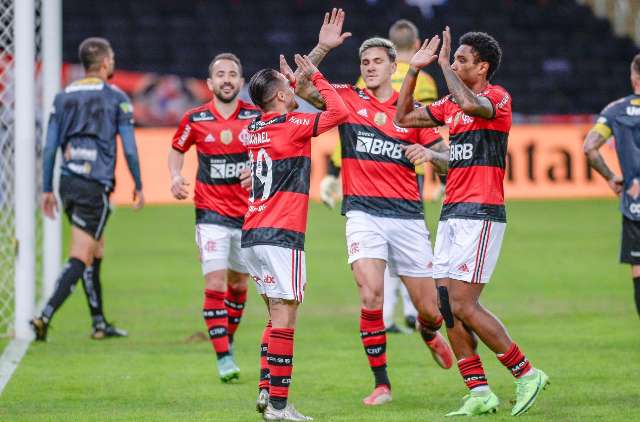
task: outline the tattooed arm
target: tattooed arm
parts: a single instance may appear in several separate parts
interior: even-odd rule
[[[587,156],[590,166],[596,170],[607,182],[609,186],[616,195],[619,195],[622,189],[622,185],[623,179],[619,176],[615,175],[606,163],[603,157],[599,151],[599,148],[608,140],[593,128],[588,134],[584,142],[584,151]]]
[[[443,33],[443,44],[440,50],[438,61],[450,93],[463,111],[470,116],[476,116],[488,119],[493,118],[495,111],[493,105],[490,100],[484,97],[479,97],[470,89],[465,84],[451,68],[450,58],[451,42],[451,37],[448,25]]]
[[[409,146],[403,147],[406,156],[413,165],[418,166],[428,162],[430,162],[439,174],[446,174],[448,170],[449,148],[447,144],[441,141],[428,148],[419,144],[414,144]]]

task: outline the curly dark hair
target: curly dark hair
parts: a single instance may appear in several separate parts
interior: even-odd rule
[[[460,37],[459,42],[460,45],[467,45],[471,47],[473,51],[477,61],[485,61],[489,63],[489,68],[487,74],[487,79],[490,80],[498,69],[500,65],[502,55],[502,51],[497,41],[490,35],[484,32],[468,32]]]

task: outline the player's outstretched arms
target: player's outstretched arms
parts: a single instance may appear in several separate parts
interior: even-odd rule
[[[333,8],[331,12],[325,13],[324,20],[319,32],[318,43],[307,55],[312,63],[317,67],[331,50],[341,45],[346,39],[352,35],[350,32],[342,32],[345,16],[345,12],[341,9]],[[321,95],[310,82],[302,81],[296,87],[296,94],[307,101],[315,107],[323,110],[325,105]],[[299,69],[297,69],[296,74],[298,73]]]
[[[172,148],[169,153],[168,161],[168,165],[171,177],[171,183],[170,190],[175,199],[182,200],[188,198],[189,193],[187,187],[189,186],[189,182],[180,174],[184,164],[184,154]]]
[[[456,102],[465,113],[469,115],[489,119],[493,118],[495,113],[493,105],[486,97],[479,97],[469,88],[464,83],[451,68],[450,56],[451,46],[451,37],[448,25],[443,33],[443,43],[438,58],[438,62],[442,70],[449,91],[456,101]]]
[[[612,171],[606,163],[599,150],[599,148],[608,140],[604,136],[594,129],[591,129],[584,141],[584,152],[588,159],[590,166],[596,170],[607,182],[612,191],[617,195],[621,194],[623,183],[623,179]]]

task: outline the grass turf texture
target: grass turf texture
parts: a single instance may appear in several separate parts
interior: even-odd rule
[[[218,380],[210,342],[186,343],[186,338],[197,331],[204,332],[201,310],[203,284],[193,240],[193,210],[186,207],[148,207],[140,214],[119,208],[106,228],[107,248],[102,273],[106,315],[131,333],[129,338],[98,342],[89,339],[90,327],[89,313],[80,287],[54,318],[49,343],[33,345],[0,398],[0,420],[260,420],[254,409],[258,371],[258,345],[265,318],[264,306],[252,285],[244,319],[236,335],[235,354],[242,371],[240,384],[223,385]],[[493,279],[483,295],[483,303],[501,318],[529,358],[550,375],[552,384],[526,416],[533,420],[630,420],[638,417],[639,390],[635,379],[640,372],[640,341],[628,266],[618,265],[620,218],[615,201],[569,201],[529,202],[512,201],[509,205],[509,223],[501,258]],[[296,334],[294,374],[290,400],[302,411],[320,420],[347,421],[387,421],[442,420],[445,413],[457,408],[466,390],[455,367],[448,371],[437,368],[417,335],[389,335],[387,351],[395,401],[384,407],[365,408],[360,400],[371,391],[373,380],[358,336],[358,294],[346,262],[343,217],[314,203],[310,210],[307,253],[309,283]],[[490,384],[503,403],[494,420],[508,419],[515,388],[511,376],[484,346],[480,351]],[[429,227],[435,229],[437,207],[428,205]]]

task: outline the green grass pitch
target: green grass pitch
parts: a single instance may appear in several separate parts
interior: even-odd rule
[[[90,318],[80,286],[54,319],[48,344],[33,344],[0,398],[0,420],[37,421],[41,420],[252,421],[260,420],[254,409],[258,371],[258,345],[265,318],[264,306],[252,285],[247,309],[236,337],[235,353],[242,372],[239,384],[223,385],[217,380],[213,352],[208,341],[191,343],[185,340],[196,331],[204,332],[201,310],[203,284],[194,243],[192,207],[150,206],[137,215],[129,209],[117,209],[106,230],[107,249],[102,272],[106,316],[131,332],[129,338],[99,342],[90,340]],[[618,264],[620,217],[615,201],[511,201],[508,206],[509,223],[500,261],[492,281],[485,291],[483,303],[500,317],[532,362],[550,374],[552,384],[525,417],[532,420],[631,420],[640,418],[640,348],[639,321],[633,303],[629,268]],[[321,421],[419,421],[442,420],[445,413],[457,407],[466,390],[455,367],[448,371],[437,368],[417,335],[389,335],[387,353],[395,401],[381,408],[365,408],[360,401],[372,389],[372,378],[358,335],[359,308],[356,288],[346,263],[343,216],[312,203],[307,238],[308,286],[296,333],[294,374],[290,400],[302,411]],[[484,346],[480,351],[491,386],[503,402],[494,420],[508,420],[515,387],[512,378]],[[429,227],[434,230],[438,207],[427,205]]]

